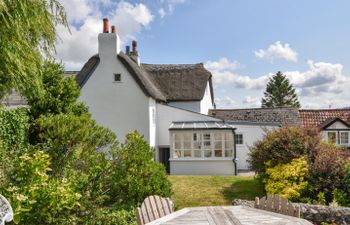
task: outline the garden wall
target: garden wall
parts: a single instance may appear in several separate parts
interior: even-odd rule
[[[299,203],[293,203],[293,205],[298,206],[300,207],[301,211],[301,217],[312,222],[317,224],[321,224],[321,222],[334,223],[338,224],[339,225],[343,225],[350,224],[350,208],[344,207],[337,207],[329,206],[315,205]],[[254,201],[251,201],[239,199],[234,199],[232,202],[233,205],[242,205],[250,207],[254,207]]]

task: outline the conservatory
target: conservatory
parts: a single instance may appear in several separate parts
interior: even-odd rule
[[[237,171],[235,160],[235,143],[234,139],[235,135],[235,128],[228,123],[220,121],[192,121],[190,122],[173,122],[169,128],[170,136],[170,174],[177,175],[235,175]]]

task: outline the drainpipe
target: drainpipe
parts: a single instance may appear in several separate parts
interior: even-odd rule
[[[233,137],[233,141],[234,153],[234,157],[232,161],[233,161],[234,167],[234,173],[237,177],[238,174],[237,165],[237,155],[236,148],[236,144],[235,137],[236,139],[235,133],[236,135],[235,131],[235,127],[233,130],[232,128]]]

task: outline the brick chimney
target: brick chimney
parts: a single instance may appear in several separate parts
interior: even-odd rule
[[[115,60],[115,59],[118,53],[119,55],[120,49],[120,40],[118,34],[117,34],[115,26],[111,26],[111,33],[109,33],[109,22],[107,18],[103,18],[103,32],[98,35],[98,50],[99,56],[102,62],[105,60]]]

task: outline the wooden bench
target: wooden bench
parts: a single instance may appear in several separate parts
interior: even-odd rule
[[[277,194],[273,194],[275,195],[267,195],[260,199],[256,196],[255,201],[254,207],[258,209],[261,209],[286,215],[295,217],[300,218],[300,208],[298,207],[293,206],[291,202],[286,198],[285,197],[281,197]]]
[[[170,198],[164,198],[154,195],[156,196],[150,196],[145,199],[142,204],[141,207],[136,208],[136,220],[138,225],[143,225],[150,222],[165,216],[172,213],[173,211],[173,203]]]

